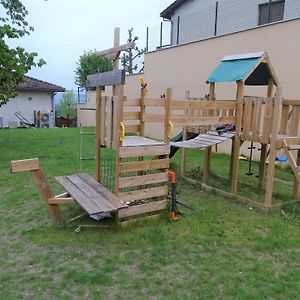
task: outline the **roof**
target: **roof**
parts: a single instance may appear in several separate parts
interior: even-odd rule
[[[66,89],[62,87],[45,81],[39,80],[35,78],[27,76],[24,76],[24,82],[18,84],[17,89],[19,91],[36,91],[55,92],[64,92],[65,90]]]
[[[189,0],[177,0],[170,5],[163,11],[160,14],[160,16],[166,19],[168,19],[170,20],[172,15],[176,9],[177,9]]]
[[[261,86],[268,85],[270,79],[273,79],[275,85],[278,85],[278,80],[276,75],[271,64],[268,56],[266,52],[254,52],[252,53],[247,53],[235,55],[225,56],[222,60],[217,67],[209,77],[207,82],[227,82],[244,81],[245,85],[250,85]]]

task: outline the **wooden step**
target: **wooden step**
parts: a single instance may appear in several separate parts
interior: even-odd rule
[[[288,145],[288,150],[292,151],[299,150],[300,150],[300,145]]]

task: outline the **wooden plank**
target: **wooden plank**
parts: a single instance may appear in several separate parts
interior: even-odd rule
[[[300,106],[300,100],[295,100],[283,99],[282,104],[284,106],[290,106],[288,105],[296,106]]]
[[[105,146],[105,142],[106,124],[106,109],[107,97],[101,97],[101,109],[100,107],[101,114],[100,118],[101,122],[100,131],[100,137],[101,145],[104,146]]]
[[[166,185],[163,186],[145,189],[143,189],[127,192],[121,193],[119,194],[119,198],[126,203],[127,202],[131,202],[139,200],[144,200],[152,198],[157,197],[167,196],[168,192],[168,186]]]
[[[126,206],[118,197],[102,185],[99,185],[92,177],[85,173],[78,173],[77,176],[79,177],[95,190],[95,191],[101,195],[110,203],[114,206],[114,207],[119,208]]]
[[[264,110],[264,114],[263,127],[262,137],[263,143],[268,144],[269,144],[270,140],[271,124],[272,120],[273,108],[274,103],[273,102],[273,98],[267,98]]]
[[[253,113],[252,109],[253,103],[252,99],[248,98],[250,99],[247,99],[247,104],[248,108],[247,109],[247,114],[245,111],[244,116],[246,116],[245,128],[242,129],[245,130],[245,136],[246,140],[250,140],[250,131],[252,131],[252,113]]]
[[[96,155],[95,164],[95,177],[98,182],[100,182],[101,172],[100,173],[101,167],[101,120],[101,89],[102,88],[98,87],[96,89],[96,142],[95,157]]]
[[[254,106],[253,111],[254,109],[254,115],[252,133],[252,139],[253,141],[257,141],[259,139],[259,135],[261,124],[261,115],[262,105],[262,101],[256,100],[254,102]]]
[[[87,81],[86,86],[90,88],[94,88],[98,86],[105,86],[124,85],[125,83],[125,71],[123,70],[112,70],[114,71],[110,71],[101,73],[92,74],[87,76]]]
[[[115,47],[100,51],[95,51],[95,54],[98,56],[106,56],[112,54],[114,54],[118,52],[125,51],[130,49],[134,49],[135,47],[135,43],[133,42],[129,42],[131,43],[127,43],[123,45],[121,45],[115,46]]]
[[[136,107],[134,106],[140,107],[141,99],[139,98],[127,98],[125,102],[124,100],[124,107]]]
[[[81,205],[85,205],[95,212],[107,212],[116,210],[116,207],[111,203],[104,197],[96,191],[94,190],[92,186],[91,186],[83,180],[77,175],[73,175],[69,176],[65,176],[78,190],[86,195],[88,199],[88,202],[84,201],[85,202],[81,202],[70,192],[69,192]]]
[[[119,143],[119,139],[120,137],[119,135],[119,131],[120,121],[118,116],[119,106],[119,102],[123,100],[117,97],[113,97],[112,100],[113,100],[112,105],[113,103],[113,107],[112,112],[113,110],[112,117],[113,126],[112,133],[113,149],[117,149],[116,148]]]
[[[287,134],[288,125],[289,121],[289,114],[290,106],[288,105],[283,105],[282,110],[281,117],[281,121],[280,125],[279,134]]]
[[[236,101],[223,100],[207,101],[202,101],[204,100],[198,101],[190,101],[184,100],[180,101],[176,100],[172,100],[171,103],[171,109],[174,110],[195,109],[206,109],[217,110],[217,109],[221,110],[223,109],[234,110],[238,107]]]
[[[26,171],[30,171],[39,170],[40,168],[39,161],[38,157],[33,159],[19,160],[15,161],[11,161],[11,173],[16,173]]]
[[[58,224],[62,223],[63,219],[63,217],[60,209],[58,205],[52,204],[54,205],[48,205],[47,201],[48,201],[49,198],[53,198],[54,196],[49,184],[48,183],[42,170],[38,169],[39,170],[35,170],[31,171],[35,182],[40,194],[42,198],[46,204],[50,215],[55,223]]]
[[[169,136],[171,128],[169,127],[172,126],[168,123],[172,120],[170,120],[171,111],[170,107],[170,103],[172,99],[172,89],[168,88],[166,92],[165,105],[165,110],[164,127],[164,141],[165,143],[169,143]]]
[[[199,125],[206,126],[211,125],[230,124],[235,124],[236,120],[236,117],[232,116],[220,117],[213,117],[209,116],[205,117],[201,116],[194,116],[172,115],[171,117],[171,121],[177,126],[197,126],[195,125],[201,126]]]
[[[126,177],[120,177],[119,182],[119,186],[120,188],[133,187],[144,185],[159,183],[168,182],[168,174],[166,173],[155,173],[157,174],[152,174],[136,176]]]
[[[60,198],[54,197],[56,198],[49,198],[47,201],[48,204],[51,205],[55,204],[59,205],[64,204],[75,204],[77,203],[74,198],[70,197],[64,198]]]
[[[56,177],[56,179],[85,210],[90,214],[102,212],[111,212],[116,211],[116,207],[115,207],[104,199],[102,196],[97,193],[88,185],[76,175],[70,176]]]
[[[121,147],[120,149],[119,156],[120,158],[131,157],[152,156],[165,155],[169,155],[170,153],[170,146],[168,145],[164,145],[160,146],[147,146],[127,147]]]
[[[150,114],[145,114],[143,120],[145,122],[155,123],[157,122],[161,123],[164,122],[165,118],[165,116],[164,115]]]
[[[285,154],[288,158],[289,163],[294,173],[295,177],[298,182],[300,182],[300,176],[299,169],[297,165],[297,163],[293,156],[291,154],[288,149],[288,146],[286,142],[284,140],[283,143],[283,149]]]
[[[160,169],[168,168],[169,166],[169,159],[160,159],[156,160],[153,160],[136,162],[126,163],[121,163],[120,166],[120,173],[132,172],[139,171],[147,170]]]
[[[145,98],[144,100],[145,106],[161,107],[164,107],[165,105],[165,99],[155,99]]]
[[[140,125],[134,125],[130,124],[130,125],[125,124],[125,128],[127,133],[129,132],[138,133],[140,130]]]
[[[163,210],[167,208],[168,202],[167,200],[163,200],[161,201],[157,201],[141,205],[134,206],[130,206],[130,207],[124,209],[120,209],[118,212],[118,218],[124,218],[142,214]]]
[[[297,136],[298,134],[299,129],[300,111],[300,106],[294,106],[296,107],[292,107],[291,116],[290,126],[289,135],[292,136]]]
[[[140,121],[140,130],[139,134],[140,136],[144,136],[145,134],[145,127],[144,116],[146,112],[145,104],[145,100],[146,90],[142,88],[140,90],[141,101],[140,102],[140,113],[139,117]]]
[[[112,114],[113,111],[112,106],[112,97],[107,97],[106,100],[107,105],[107,109],[106,122],[107,122],[106,127],[106,146],[107,148],[111,148],[112,136],[113,117]]]
[[[124,112],[123,115],[123,120],[140,120],[141,113],[139,112]]]

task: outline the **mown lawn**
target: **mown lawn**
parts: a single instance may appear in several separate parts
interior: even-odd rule
[[[178,197],[193,206],[197,211],[173,223],[169,223],[167,214],[156,220],[141,221],[123,228],[115,226],[108,228],[82,228],[80,232],[75,232],[75,227],[59,228],[52,225],[45,206],[38,194],[29,173],[9,174],[9,160],[38,157],[50,183],[56,193],[61,191],[53,176],[78,173],[80,140],[79,129],[60,129],[20,129],[0,130],[0,268],[0,299],[184,299],[298,299],[300,294],[300,235],[299,218],[289,213],[285,219],[279,210],[269,214],[223,199],[215,194],[202,191],[197,185],[192,185],[179,178]],[[227,156],[215,154],[213,160],[211,183],[218,187],[227,188],[226,178],[229,160]],[[241,162],[239,194],[261,198],[256,189],[256,178],[244,175],[248,166]],[[197,179],[202,151],[189,151],[188,168],[193,177]],[[291,198],[291,186],[276,182],[275,191],[277,201]],[[277,176],[287,181],[292,179],[289,170],[278,169]],[[63,209],[67,216],[75,216],[81,210],[74,206]],[[171,168],[178,170],[179,152],[172,160]],[[89,140],[85,145],[92,150],[93,141]],[[86,168],[92,173],[91,165]]]

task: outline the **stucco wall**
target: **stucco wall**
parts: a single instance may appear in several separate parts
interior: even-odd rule
[[[0,119],[2,116],[3,122],[3,127],[8,127],[8,122],[17,122],[17,126],[19,126],[19,119],[15,116],[15,112],[20,111],[23,116],[31,123],[34,123],[34,111],[49,112],[53,109],[52,100],[52,93],[38,92],[30,91],[22,92],[17,95],[17,97],[11,100],[6,104],[0,108]]]

